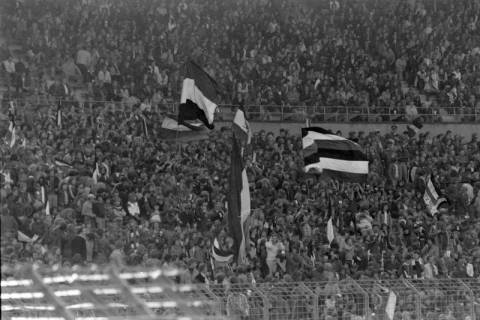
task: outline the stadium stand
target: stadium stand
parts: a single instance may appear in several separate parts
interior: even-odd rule
[[[397,295],[395,319],[480,319],[480,151],[479,130],[464,138],[449,130],[436,136],[420,129],[415,134],[393,124],[390,132],[365,131],[337,133],[358,143],[370,161],[367,183],[342,182],[304,174],[300,132],[258,130],[254,135],[246,165],[252,200],[246,263],[224,265],[211,260],[212,241],[217,236],[222,248],[230,249],[232,241],[224,225],[232,133],[229,126],[214,129],[201,141],[161,140],[159,133],[164,115],[175,112],[179,99],[182,67],[188,57],[197,60],[222,87],[220,119],[231,120],[233,106],[244,105],[253,120],[269,121],[356,122],[411,122],[421,116],[424,122],[480,122],[480,4],[475,0],[342,1],[234,0],[146,1],[72,0],[8,0],[0,2],[0,25],[5,41],[0,49],[2,98],[0,114],[0,193],[2,280],[2,306],[4,281],[25,277],[15,271],[15,264],[36,265],[47,273],[115,265],[119,268],[159,268],[167,264],[186,271],[174,283],[199,286],[193,296],[219,302],[219,314],[234,313],[236,303],[248,302],[249,314],[234,315],[249,319],[343,319],[384,318],[390,290]],[[449,200],[441,210],[432,214],[423,200],[427,177],[431,177],[439,194]],[[331,244],[325,231],[332,215],[335,237]],[[15,108],[15,134],[8,128],[11,105]],[[230,297],[232,286],[240,296]]]

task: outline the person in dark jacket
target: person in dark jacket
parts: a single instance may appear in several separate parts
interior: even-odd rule
[[[83,262],[84,261],[85,261],[87,257],[86,238],[85,232],[82,229],[82,232],[80,233],[72,239],[71,244],[71,253],[74,258],[77,253],[81,256]]]

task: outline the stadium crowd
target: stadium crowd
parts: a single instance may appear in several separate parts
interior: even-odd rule
[[[284,105],[369,106],[371,111],[381,113],[388,107],[400,114],[474,114],[480,112],[480,34],[478,1],[425,0],[421,1],[311,1],[227,0],[162,1],[54,0],[10,0],[1,2],[1,29],[20,49],[14,52],[7,46],[0,48],[0,59],[8,88],[2,110],[6,112],[9,98],[21,98],[15,112],[17,142],[11,148],[7,126],[0,126],[1,154],[0,196],[2,269],[6,270],[20,262],[68,266],[99,264],[158,266],[169,262],[189,270],[181,282],[235,283],[382,278],[430,279],[451,277],[472,278],[480,276],[480,142],[475,134],[468,140],[449,132],[435,137],[423,132],[413,136],[396,126],[385,136],[375,132],[343,133],[361,144],[371,161],[368,183],[358,184],[330,180],[303,174],[300,133],[281,130],[279,134],[262,131],[255,134],[247,166],[252,199],[247,263],[225,266],[211,261],[212,240],[217,236],[223,249],[232,245],[225,229],[231,138],[229,127],[212,131],[207,139],[194,142],[163,141],[157,136],[166,105],[179,101],[182,66],[188,57],[193,57],[221,84],[223,104]],[[432,216],[423,202],[424,180],[432,174],[438,191],[448,199],[448,206]],[[327,238],[326,223],[333,216],[335,236],[331,244]],[[57,125],[57,100],[73,100],[62,103],[62,125]],[[44,95],[43,104],[21,99],[31,95]],[[36,240],[19,242],[18,231]],[[107,103],[85,104],[91,99]],[[97,162],[99,174],[92,178]],[[146,135],[143,118],[149,127]]]
[[[81,88],[88,99],[120,101],[133,98],[154,103],[179,100],[182,64],[192,56],[221,84],[224,104],[287,105],[351,106],[368,106],[378,112],[390,107],[395,113],[416,112],[439,114],[473,114],[480,108],[480,28],[478,20],[479,3],[471,0],[349,1],[272,1],[266,0],[148,1],[70,0],[60,3],[54,0],[11,0],[2,2],[2,28],[7,38],[17,42],[20,48],[19,55],[11,54],[7,47],[2,48],[1,57],[12,88],[16,87],[17,94],[46,92],[61,70],[72,87]]]
[[[61,129],[57,125],[54,107],[35,108],[31,105],[29,111],[16,112],[17,143],[11,149],[9,135],[5,129],[2,147],[2,261],[54,264],[116,263],[123,265],[178,263],[190,269],[194,281],[214,280],[210,259],[213,238],[218,234],[224,249],[232,244],[223,229],[230,157],[230,129],[213,130],[207,140],[185,143],[160,140],[157,136],[161,114],[145,111],[149,135],[145,135],[141,113],[137,108],[114,111],[108,108],[98,108],[89,113],[74,107],[64,110]],[[281,130],[279,135],[262,131],[254,135],[252,147],[256,154],[247,163],[252,199],[248,264],[234,267],[235,272],[248,274],[258,281],[286,279],[298,280],[337,277],[394,277],[421,278],[478,276],[480,269],[479,221],[480,215],[480,151],[476,133],[469,142],[451,133],[434,137],[424,133],[414,137],[400,131],[394,126],[391,133],[383,136],[376,133],[358,133],[353,137],[364,148],[370,159],[371,172],[367,184],[338,183],[302,173],[301,135]],[[437,189],[449,199],[448,210],[431,216],[423,203],[424,177],[430,174],[435,178]],[[326,237],[325,224],[333,210],[335,239],[330,247]],[[17,230],[31,237],[35,234],[40,238],[34,243],[17,242]],[[98,178],[92,179],[95,163],[99,163]],[[412,181],[408,170],[418,167]],[[86,247],[79,245],[79,237],[86,239]],[[45,196],[42,203],[42,186]]]

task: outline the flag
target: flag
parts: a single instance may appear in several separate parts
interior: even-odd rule
[[[213,243],[212,250],[212,256],[215,260],[216,261],[222,263],[227,263],[231,261],[234,257],[234,255],[230,252],[223,250],[220,246],[217,238],[215,238]],[[214,265],[212,262],[212,267],[214,270]]]
[[[431,215],[434,215],[439,212],[439,209],[438,209],[440,205],[447,202],[447,199],[439,196],[438,192],[437,192],[430,176],[428,179],[425,190],[423,198],[425,204]]]
[[[234,117],[232,129],[235,137],[237,137],[244,144],[250,144],[251,140],[251,132],[249,124],[246,118],[246,116],[243,105],[242,107],[241,105],[237,110]]]
[[[13,184],[13,180],[12,179],[9,171],[6,171],[0,170],[0,175],[1,173],[4,177],[4,180],[5,184]]]
[[[92,177],[94,184],[97,184],[98,183],[98,179],[100,175],[99,169],[98,162],[96,162],[95,167],[95,169],[93,173]]]
[[[148,127],[145,116],[144,115],[140,115],[140,117],[142,121],[142,126],[144,133],[145,136],[148,140]]]
[[[329,242],[330,245],[334,239],[334,233],[332,217],[330,217],[327,223],[327,238]]]
[[[55,166],[62,168],[66,168],[73,169],[73,166],[64,161],[56,159],[54,162]]]
[[[208,129],[213,129],[214,114],[217,107],[216,101],[218,101],[218,86],[215,80],[211,77],[199,66],[193,61],[186,62],[185,71],[185,77],[183,81],[181,96],[181,102],[179,108],[178,121],[181,125],[186,120],[195,120],[197,119],[203,122]]]
[[[15,116],[13,110],[10,110],[9,113],[8,118],[9,116],[9,125],[8,129],[11,135],[10,148],[13,148],[16,142],[16,127]]]
[[[45,207],[45,209],[46,215],[49,216],[50,214],[50,206],[49,201],[48,199]]]
[[[39,237],[37,234],[33,235],[33,237],[30,237],[21,231],[17,231],[17,237],[18,241],[23,242],[31,243],[36,241]]]
[[[410,168],[409,173],[409,180],[412,184],[414,182],[417,175],[418,167],[416,166],[414,166]]]
[[[195,122],[185,121],[180,125],[174,116],[166,116],[162,122],[161,126],[158,131],[160,139],[165,140],[175,140],[183,142],[197,140],[206,139],[208,133],[203,123],[199,122]]]
[[[407,125],[408,132],[411,137],[415,136],[423,127],[422,118],[420,117],[413,120],[411,124]]]
[[[43,186],[41,186],[41,199],[42,203],[46,203],[46,198],[45,187]]]
[[[302,138],[305,172],[323,173],[337,179],[356,181],[364,181],[367,177],[369,170],[369,163],[367,158],[358,144],[352,141],[337,135],[332,134],[330,131],[317,127],[311,127],[307,128],[302,128]]]
[[[56,114],[57,126],[60,128],[62,128],[62,112],[60,107],[60,103],[57,108],[57,116]]]
[[[251,207],[251,202],[248,179],[243,159],[244,148],[250,142],[251,132],[243,108],[239,108],[236,113],[232,127],[233,135],[233,143],[231,157],[230,186],[230,191],[228,197],[228,222],[230,234],[234,240],[234,250],[239,263],[243,263],[246,258],[246,241],[249,241],[248,236],[245,232],[245,225],[247,220],[250,215]]]
[[[16,142],[16,129],[14,126],[11,132],[11,137],[10,148],[13,148]]]
[[[385,311],[387,315],[389,320],[393,320],[394,318],[397,297],[395,293],[394,292],[390,290],[389,295],[387,302]]]

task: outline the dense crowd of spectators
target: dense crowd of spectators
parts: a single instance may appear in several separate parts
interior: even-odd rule
[[[223,93],[222,102],[227,104],[288,105],[367,106],[379,112],[388,107],[398,113],[411,112],[473,114],[480,102],[480,28],[478,20],[479,3],[473,0],[346,1],[234,0],[181,1],[139,0],[118,1],[104,0],[64,1],[10,0],[2,2],[2,28],[9,39],[20,45],[20,53],[12,57],[5,46],[1,56],[6,72],[11,74],[19,93],[28,87],[30,91],[43,92],[61,71],[71,85],[88,85],[87,98],[99,100],[122,100],[133,97],[156,104],[162,101],[177,101],[180,91],[182,66],[189,57],[196,59],[221,85]]]
[[[302,170],[301,140],[299,135],[283,130],[277,135],[262,130],[254,135],[252,147],[255,153],[247,162],[252,201],[249,235],[248,260],[245,264],[225,266],[211,263],[212,240],[216,235],[226,250],[233,243],[225,229],[225,207],[230,157],[231,133],[229,127],[212,131],[208,139],[184,144],[159,140],[156,132],[161,115],[151,111],[148,117],[149,137],[145,136],[141,112],[136,108],[121,110],[93,109],[93,113],[73,107],[64,109],[62,127],[58,127],[54,107],[27,106],[15,112],[17,143],[12,148],[6,127],[1,134],[5,137],[0,147],[2,161],[1,190],[1,253],[3,266],[34,262],[45,266],[60,265],[65,266],[103,264],[154,266],[172,263],[189,270],[181,281],[220,283],[225,281],[244,282],[284,281],[383,278],[431,279],[450,277],[478,277],[480,270],[480,144],[476,135],[466,140],[449,132],[435,137],[425,133],[413,137],[394,127],[386,136],[375,132],[349,134],[363,147],[371,162],[368,182],[361,184],[339,182],[304,174]],[[424,178],[430,175],[436,179],[437,190],[449,199],[448,208],[432,216],[426,208],[423,199]],[[326,235],[326,222],[332,213],[336,238],[330,245]],[[37,240],[25,243],[18,240],[18,231]],[[414,180],[409,179],[408,169],[418,167]],[[98,163],[98,176],[93,181],[94,163]],[[42,203],[42,187],[46,198]]]
[[[326,1],[314,4],[307,1],[221,1],[215,0],[189,1],[27,0],[2,2],[2,31],[22,49],[13,52],[7,45],[0,52],[9,97],[21,98],[33,94],[45,94],[55,99],[76,100],[62,104],[62,125],[57,124],[57,103],[35,104],[23,102],[14,109],[17,141],[12,148],[7,126],[0,127],[1,151],[0,199],[2,267],[24,262],[64,266],[102,264],[158,266],[171,262],[188,270],[182,282],[234,283],[379,278],[433,279],[450,277],[471,278],[480,276],[480,144],[476,135],[467,140],[450,132],[434,137],[425,132],[413,137],[394,126],[389,134],[357,132],[349,135],[363,147],[371,162],[368,183],[360,184],[335,181],[303,174],[300,136],[281,129],[279,134],[261,131],[254,136],[247,166],[252,198],[247,263],[226,266],[213,263],[210,254],[214,236],[224,249],[232,246],[225,225],[231,134],[229,128],[212,131],[207,140],[185,143],[159,140],[157,133],[164,113],[159,107],[178,100],[183,62],[192,56],[222,85],[222,104],[368,106],[381,113],[385,106],[414,117],[417,112],[474,114],[480,107],[480,34],[478,1]],[[438,189],[448,200],[448,208],[432,216],[422,201],[426,178],[431,175]],[[335,238],[330,245],[325,230],[328,217],[334,215]],[[126,102],[119,104],[77,104],[88,99]],[[31,242],[18,241],[18,232],[36,238]],[[148,132],[146,136],[143,119],[147,119]]]
[[[39,261],[46,264],[64,264],[105,263],[111,260],[122,265],[177,262],[191,269],[193,278],[211,271],[210,260],[211,239],[218,234],[224,246],[229,246],[229,239],[223,231],[230,156],[230,131],[225,128],[213,131],[208,140],[179,144],[158,139],[156,132],[162,115],[150,111],[148,125],[149,136],[145,136],[142,113],[137,110],[94,109],[92,114],[73,107],[63,111],[62,128],[58,127],[54,108],[36,109],[31,107],[24,112],[16,111],[16,145],[11,149],[9,135],[5,129],[2,150],[2,260],[17,262]],[[413,138],[394,128],[390,134],[360,133],[353,137],[363,146],[371,161],[369,182],[363,185],[330,181],[302,174],[301,141],[298,135],[282,131],[277,135],[261,131],[252,140],[256,156],[247,163],[252,199],[248,264],[239,268],[251,270],[255,278],[273,281],[288,276],[296,280],[346,276],[427,278],[454,276],[477,276],[480,271],[479,229],[480,207],[480,151],[476,134],[468,141],[450,133],[434,137],[423,134]],[[430,174],[436,179],[437,187],[449,200],[448,212],[432,216],[424,207],[422,178]],[[328,247],[324,224],[333,210],[336,231],[334,243]],[[23,244],[16,241],[18,229],[29,236],[37,235],[41,238],[33,244]],[[77,236],[86,238],[87,251],[78,249],[73,238]],[[407,171],[414,166],[419,168],[412,182]],[[96,183],[91,178],[97,162],[99,174]],[[55,161],[67,162],[71,167],[60,166]],[[45,214],[48,201],[50,215]],[[42,203],[42,186],[45,196]]]

